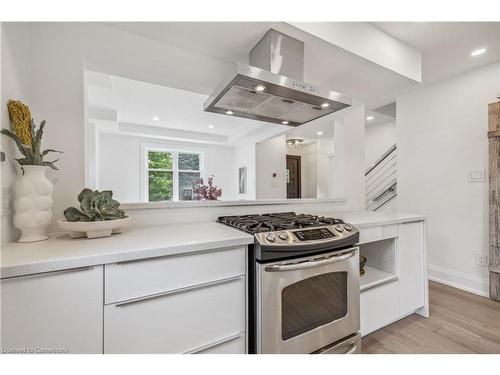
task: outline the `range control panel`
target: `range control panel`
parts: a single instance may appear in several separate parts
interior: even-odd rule
[[[319,240],[324,239],[335,237],[335,235],[330,229],[326,228],[319,228],[317,229],[310,229],[297,231],[293,231],[292,233],[295,237],[301,241]]]
[[[347,224],[341,224],[310,228],[269,232],[264,232],[256,233],[255,236],[260,245],[275,247],[275,246],[298,245],[312,245],[320,243],[343,241],[349,237],[358,236],[358,232],[356,228],[351,225],[346,223]]]

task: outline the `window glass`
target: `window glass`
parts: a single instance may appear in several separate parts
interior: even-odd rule
[[[165,169],[172,170],[173,164],[173,157],[172,153],[166,152],[148,151],[148,169]]]
[[[193,193],[193,186],[200,178],[200,172],[179,172],[179,200],[194,200]]]
[[[178,158],[178,169],[181,170],[198,171],[200,168],[200,158],[199,154],[195,154],[179,153]]]
[[[168,201],[172,200],[173,196],[173,172],[169,171],[151,171],[151,169],[148,173],[149,189],[149,202],[162,201]]]

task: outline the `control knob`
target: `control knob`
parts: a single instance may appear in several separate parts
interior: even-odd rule
[[[286,241],[288,238],[288,234],[286,232],[282,232],[279,234],[279,238],[284,241]]]
[[[352,225],[347,223],[348,224],[344,224],[344,229],[348,231],[352,231],[353,230],[353,226]]]
[[[343,232],[344,228],[342,226],[338,225],[336,225],[335,228],[335,230],[339,232]]]
[[[270,242],[274,242],[275,241],[275,237],[273,233],[270,233],[266,235],[266,240]]]

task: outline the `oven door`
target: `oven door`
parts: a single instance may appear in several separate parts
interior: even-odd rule
[[[359,260],[358,247],[344,250],[314,256],[274,263],[257,265],[257,353],[311,353],[359,331],[360,326],[359,309],[360,300],[359,277]]]

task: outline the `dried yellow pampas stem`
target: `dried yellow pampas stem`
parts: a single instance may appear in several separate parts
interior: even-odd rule
[[[23,143],[30,146],[32,145],[31,122],[31,115],[29,107],[20,101],[13,100],[9,100],[8,104],[7,104],[11,121],[13,129],[16,135],[21,139]]]

